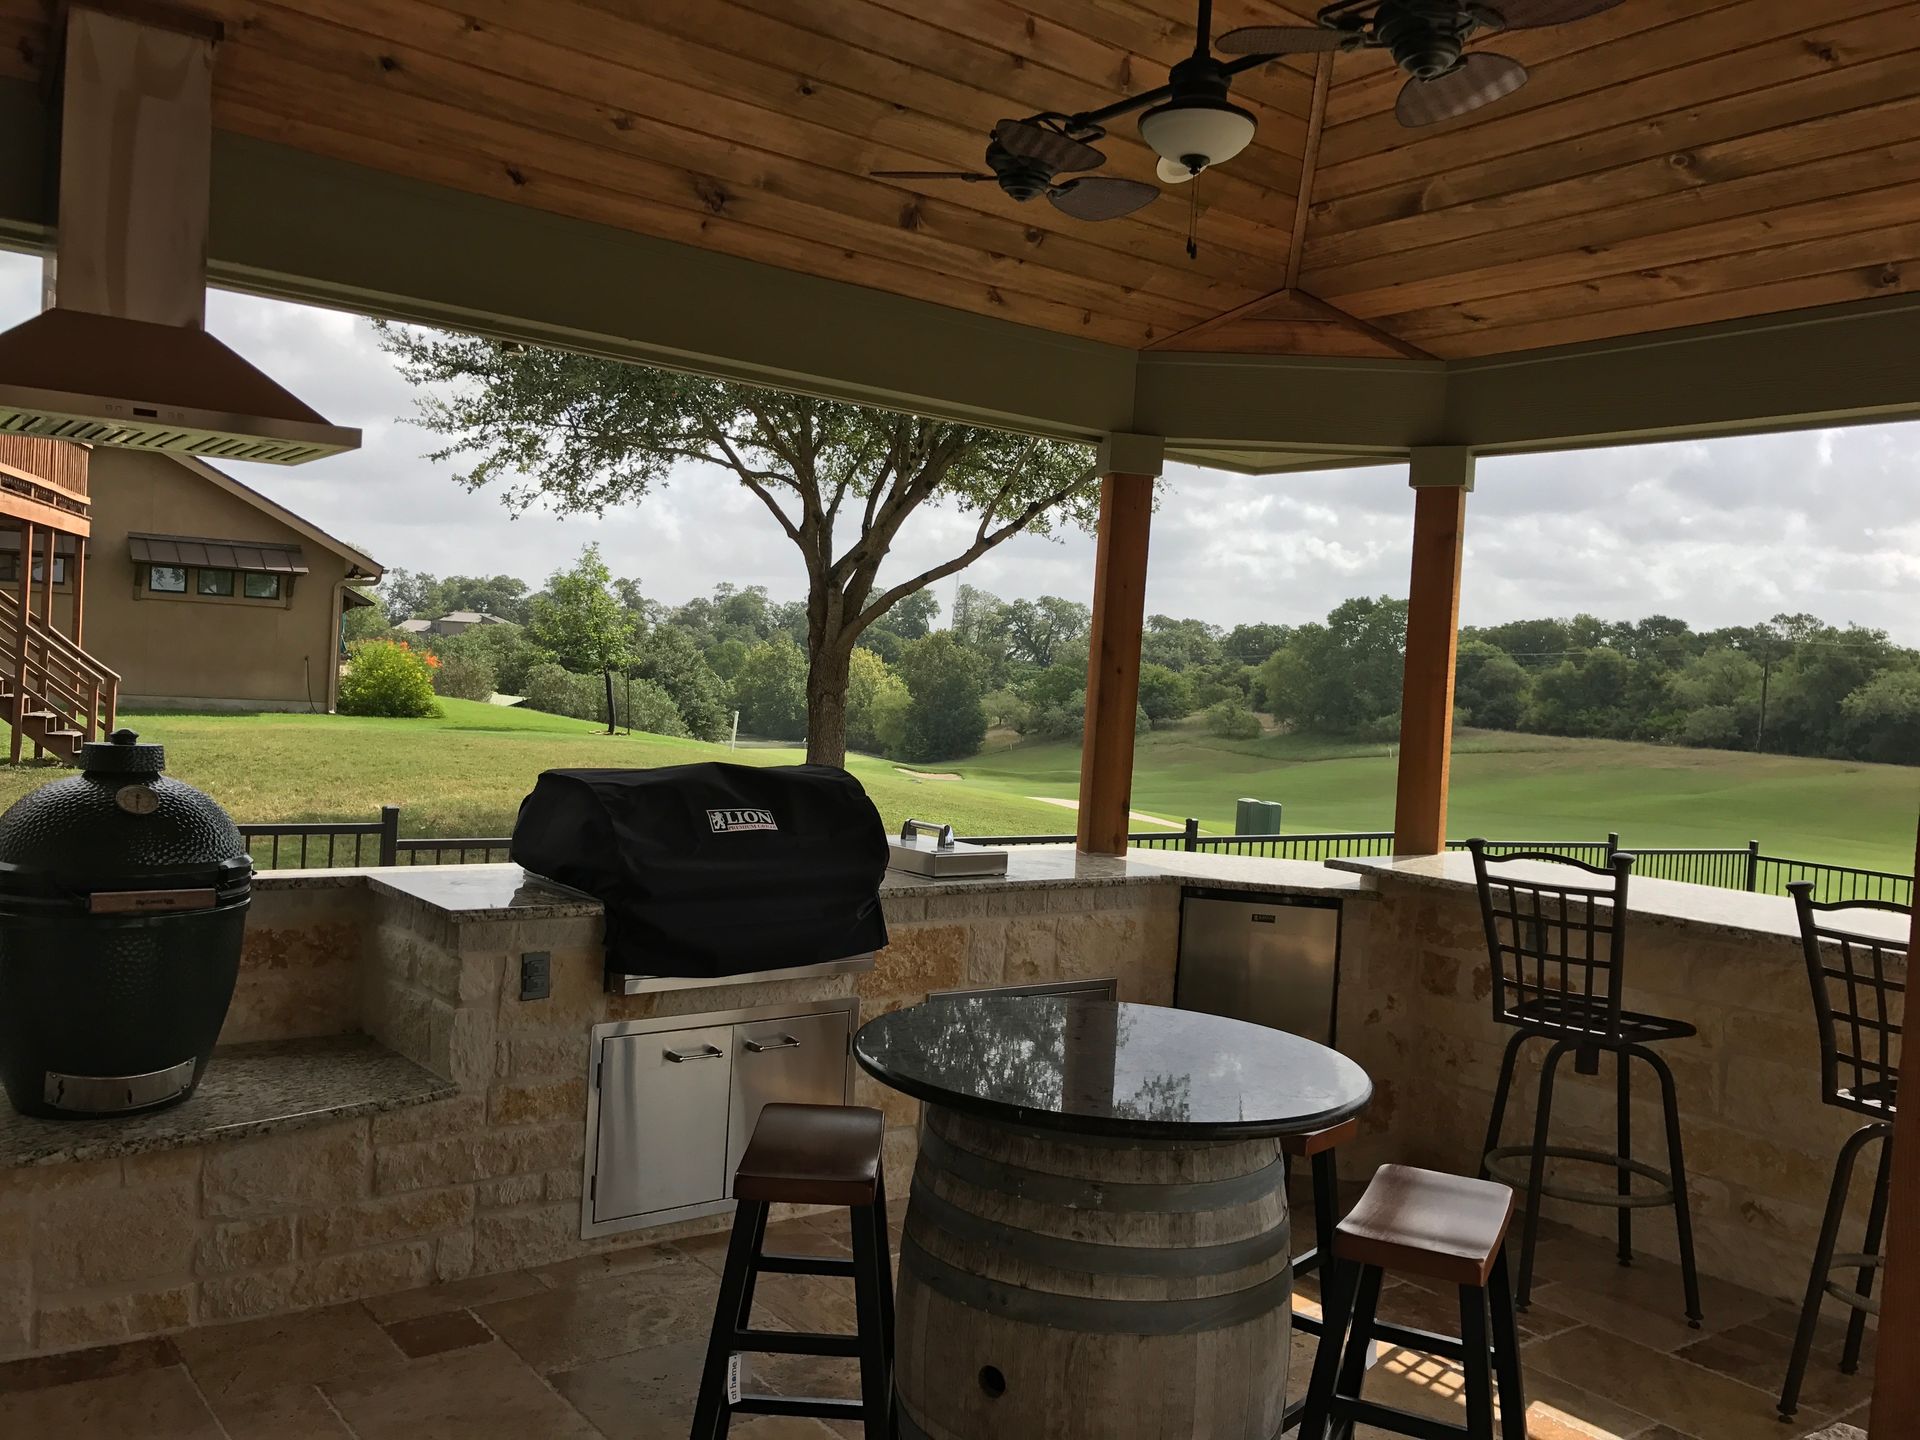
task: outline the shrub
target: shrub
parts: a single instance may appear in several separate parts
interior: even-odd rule
[[[479,701],[489,700],[496,690],[496,675],[491,661],[484,655],[463,650],[441,654],[439,667],[433,672],[432,681],[435,694],[456,698]]]
[[[578,678],[555,662],[545,662],[529,667],[522,688],[527,707],[548,713],[574,716],[580,703],[576,682]]]
[[[357,643],[351,650],[351,661],[340,683],[338,709],[342,714],[413,718],[436,716],[441,713],[434,694],[433,673],[439,666],[435,658],[415,651],[404,642],[377,639]]]
[[[1241,702],[1230,699],[1222,699],[1207,709],[1206,722],[1208,732],[1217,737],[1240,740],[1258,739],[1262,732],[1262,726],[1257,716]]]

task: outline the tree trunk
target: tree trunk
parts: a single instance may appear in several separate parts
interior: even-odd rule
[[[607,716],[607,733],[613,736],[616,732],[616,713],[614,692],[611,669],[603,669]]]
[[[853,644],[851,639],[835,633],[810,655],[807,685],[807,763],[844,767],[846,751],[846,701]]]

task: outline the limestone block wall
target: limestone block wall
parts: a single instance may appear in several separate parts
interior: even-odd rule
[[[256,902],[228,1042],[364,1031],[460,1086],[458,1096],[421,1107],[255,1138],[90,1163],[0,1170],[0,1360],[340,1302],[490,1271],[514,1269],[725,1225],[724,1216],[594,1241],[578,1239],[590,1026],[603,1021],[712,1011],[859,993],[863,1019],[953,987],[1116,975],[1124,999],[1171,1001],[1179,888],[1163,883],[887,899],[892,941],[870,973],[621,997],[603,992],[598,918],[452,920],[431,905],[357,885],[261,892]],[[914,1154],[915,1105],[859,1076],[857,1099],[886,1111],[889,1191],[903,1203]],[[550,998],[519,1000],[520,955],[542,949],[553,959]]]
[[[1701,1033],[1655,1047],[1672,1068],[1677,1083],[1698,1261],[1703,1272],[1794,1301],[1802,1294],[1837,1151],[1863,1119],[1820,1102],[1819,1041],[1799,942],[1756,935],[1741,938],[1701,925],[1633,917],[1628,934],[1626,1008],[1686,1020]],[[1394,1076],[1385,1099],[1392,1147],[1405,1161],[1468,1173],[1477,1167],[1503,1047],[1513,1032],[1492,1020],[1490,971],[1476,894],[1383,880],[1381,898],[1370,907],[1364,1028],[1378,1030],[1392,1063],[1379,1068]],[[1597,1076],[1579,1076],[1569,1056],[1556,1071],[1552,1141],[1614,1151],[1615,1070],[1606,1057]],[[1637,1061],[1633,1067],[1632,1136],[1635,1156],[1665,1168],[1664,1129],[1655,1074]],[[1508,1109],[1504,1144],[1528,1143],[1545,1041],[1529,1043]],[[1637,1211],[1635,1247],[1671,1260],[1677,1255],[1671,1210]],[[1596,1247],[1612,1244],[1613,1210],[1549,1201],[1543,1213],[1594,1233]],[[1582,1164],[1551,1171],[1568,1184],[1611,1190],[1612,1171]],[[1871,1151],[1856,1180],[1853,1226],[1863,1222],[1875,1152]]]

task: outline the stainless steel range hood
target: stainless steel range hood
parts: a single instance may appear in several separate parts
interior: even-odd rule
[[[57,249],[51,269],[52,308],[0,335],[0,431],[225,459],[296,464],[360,447],[359,430],[335,426],[204,330],[205,270],[211,159],[211,76],[218,25],[184,17],[178,29],[132,21],[75,6],[68,12],[63,88]]]

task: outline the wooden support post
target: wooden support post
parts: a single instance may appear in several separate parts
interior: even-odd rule
[[[1887,1224],[1883,1242],[1884,1263],[1878,1335],[1882,1337],[1876,1362],[1869,1431],[1874,1440],[1904,1440],[1913,1433],[1915,1417],[1920,1415],[1920,1367],[1912,1354],[1912,1337],[1920,1333],[1920,1121],[1896,1116],[1894,1133],[1889,1142],[1894,1148]],[[1917,910],[1910,935],[1909,955],[1920,954],[1920,914]],[[1917,842],[1916,866],[1920,868],[1920,846]]]
[[[22,523],[18,582],[19,586],[17,623],[12,667],[13,693],[9,706],[11,722],[10,761],[17,764],[21,758],[23,741],[22,726],[24,713],[27,707],[26,690],[29,623],[32,597],[32,557],[37,527],[30,520]]]
[[[41,616],[49,632],[54,629],[53,612],[53,601],[57,543],[59,532],[50,529],[46,532],[45,553],[43,560],[42,609]]]
[[[1464,447],[1428,447],[1413,451],[1410,480],[1416,494],[1397,783],[1394,849],[1399,854],[1439,854],[1445,848],[1459,604],[1466,497],[1474,485],[1474,458]]]
[[[1078,850],[1092,854],[1122,855],[1127,847],[1146,577],[1154,482],[1160,472],[1164,444],[1157,437],[1114,435],[1102,445],[1100,463],[1103,477],[1098,529],[1077,830]]]
[[[72,599],[72,610],[70,632],[76,648],[84,649],[84,620],[87,537],[76,537]]]

